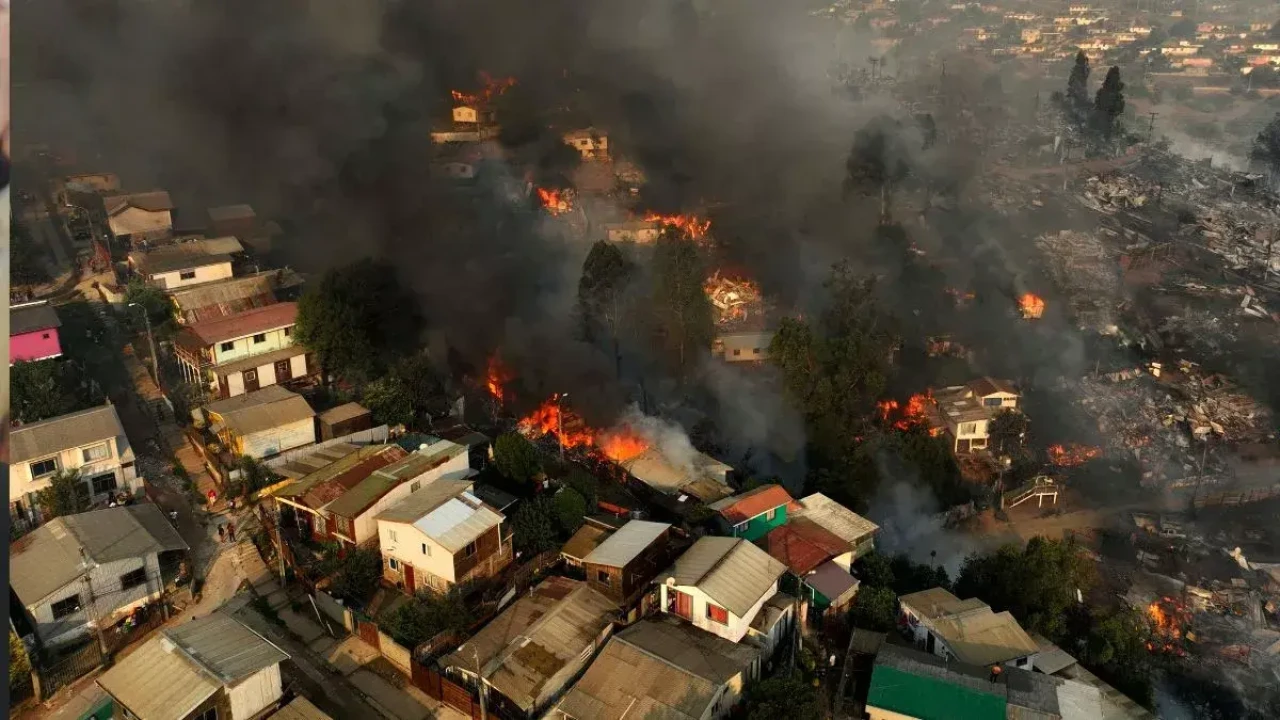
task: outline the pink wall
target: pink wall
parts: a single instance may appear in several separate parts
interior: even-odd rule
[[[10,364],[20,361],[28,361],[60,355],[61,351],[58,335],[58,331],[55,327],[10,337]]]

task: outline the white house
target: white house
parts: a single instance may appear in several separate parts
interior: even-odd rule
[[[767,601],[778,592],[778,580],[787,571],[787,567],[745,539],[707,536],[700,539],[682,555],[668,571],[659,575],[660,603],[663,612],[683,618],[699,628],[736,643],[748,634],[752,621]]]
[[[146,251],[134,251],[129,254],[129,265],[149,283],[163,290],[174,290],[194,285],[228,279],[233,276],[232,260],[234,255],[243,252],[242,244],[234,237],[226,237],[186,242],[160,247]]]
[[[28,526],[40,523],[40,514],[36,494],[48,486],[51,478],[59,471],[76,470],[83,482],[90,504],[104,503],[117,494],[140,495],[143,485],[136,474],[135,456],[113,405],[106,405],[21,426],[10,430],[9,485],[11,517],[19,524]]]
[[[576,130],[565,133],[562,137],[563,142],[579,152],[583,160],[607,159],[609,150],[607,134],[592,127]]]
[[[124,194],[103,197],[103,203],[110,231],[115,238],[138,245],[169,238],[173,230],[172,214],[173,204],[168,193],[164,191]]]
[[[167,573],[176,572],[177,558],[189,549],[157,505],[146,503],[59,517],[10,543],[10,587],[22,605],[39,641],[46,647],[63,645],[86,636],[92,628],[108,628],[137,607],[161,598]]]
[[[355,546],[378,537],[377,515],[394,506],[403,499],[442,478],[459,479],[471,475],[469,451],[465,446],[442,440],[426,443],[415,452],[372,473],[325,508],[334,527],[333,534],[339,539]]]
[[[253,720],[267,716],[284,699],[280,664],[289,658],[288,654],[236,619],[227,610],[221,610],[178,626],[161,630],[159,634],[118,662],[98,679],[98,685],[111,697],[122,716],[139,720]],[[315,718],[323,715],[290,716]]]
[[[717,357],[727,362],[733,363],[744,362],[761,362],[768,359],[768,350],[774,334],[772,330],[741,331],[720,333],[713,341],[712,354]]]
[[[929,408],[930,422],[934,427],[948,432],[953,440],[953,452],[962,453],[987,448],[990,432],[990,424],[1001,411],[1018,409],[1019,395],[1011,382],[985,377],[965,385],[948,387],[932,393],[933,406]]]
[[[441,478],[426,484],[377,516],[378,536],[384,563],[384,579],[411,592],[423,588],[444,591],[456,583],[493,575],[512,561],[511,535],[502,528],[506,517],[483,502],[473,494],[474,484],[468,480]]]
[[[546,717],[555,720],[594,720],[598,718],[649,717],[718,720],[728,716],[741,699],[747,683],[759,677],[762,654],[754,645],[736,644],[670,619],[645,619],[619,632],[608,643],[583,676]]]
[[[943,658],[953,658],[968,664],[981,667],[1002,664],[1032,670],[1039,646],[1020,626],[1009,612],[994,613],[987,604],[976,598],[961,600],[944,588],[934,588],[899,597],[900,624],[906,627],[919,648]]]
[[[273,385],[264,389],[211,403],[202,409],[210,429],[231,453],[261,459],[316,442],[315,412],[302,397],[278,385]]]

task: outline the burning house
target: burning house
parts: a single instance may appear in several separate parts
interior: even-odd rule
[[[953,441],[953,452],[966,453],[987,448],[991,423],[1002,410],[1017,410],[1019,395],[1013,384],[1008,381],[985,377],[965,385],[948,387],[932,393],[933,404],[926,409],[931,427],[945,429]]]
[[[608,160],[609,154],[608,135],[592,126],[588,128],[570,131],[563,134],[562,139],[564,143],[578,151],[584,161],[597,160]]]
[[[768,349],[773,337],[772,320],[772,311],[757,284],[746,277],[716,270],[704,283],[704,289],[714,311],[716,331],[712,346],[712,352],[715,357],[731,363],[765,361],[768,357]]]
[[[456,90],[450,91],[454,102],[449,122],[441,125],[431,132],[432,142],[439,144],[462,142],[478,142],[495,139],[500,131],[496,113],[491,102],[515,84],[514,78],[495,79],[482,72],[483,88],[475,93],[468,93]]]

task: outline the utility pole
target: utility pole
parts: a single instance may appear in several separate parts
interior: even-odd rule
[[[100,619],[97,614],[94,594],[91,579],[91,571],[94,565],[82,546],[80,550],[81,561],[84,568],[85,574],[81,579],[86,588],[87,600],[85,611],[89,619],[94,625],[104,665],[107,661],[110,653],[104,630],[101,625]]]
[[[481,714],[481,720],[487,720],[486,696],[484,682],[478,657],[478,650],[473,646],[472,650],[476,668],[477,680],[477,686],[479,698]]]
[[[157,353],[148,312],[146,308],[137,303],[129,303],[128,307],[137,307],[142,309],[148,340],[156,384],[163,390],[158,363],[158,357]]]
[[[1158,113],[1154,111],[1148,113],[1150,117],[1147,139],[1150,143],[1153,137],[1153,133],[1154,123]]]

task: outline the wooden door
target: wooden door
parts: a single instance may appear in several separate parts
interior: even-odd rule
[[[286,359],[275,363],[275,367],[276,383],[282,383],[291,379],[291,365],[290,360]]]
[[[408,593],[412,595],[415,591],[414,582],[414,569],[412,565],[408,564],[403,564],[404,572],[404,576],[405,588]]]
[[[246,393],[256,391],[260,388],[257,369],[245,370],[243,374],[244,385]]]

